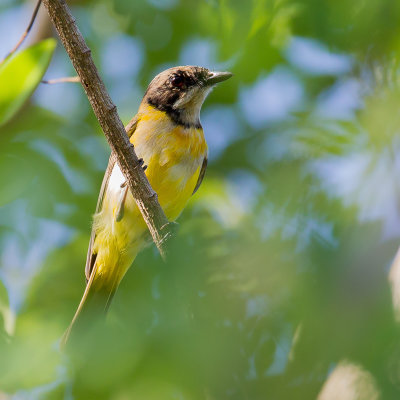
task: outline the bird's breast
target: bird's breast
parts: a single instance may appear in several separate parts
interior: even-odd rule
[[[139,157],[143,159],[147,167],[146,174],[153,188],[157,192],[160,202],[169,219],[176,219],[184,207],[194,190],[203,160],[207,153],[207,148],[202,128],[188,128],[176,124],[163,112],[156,110],[150,110],[151,117],[141,120],[131,140]]]
[[[186,128],[175,123],[163,112],[154,109],[149,109],[141,118],[131,139],[138,157],[143,158],[145,166],[147,164],[146,174],[153,189],[157,192],[160,203],[169,219],[173,220],[178,217],[192,194],[197,182],[203,160],[207,153],[207,148],[202,128]],[[121,190],[121,184],[125,180],[117,164],[110,177],[109,186],[109,191],[113,193],[112,197],[117,198]],[[132,202],[127,201],[128,208]]]

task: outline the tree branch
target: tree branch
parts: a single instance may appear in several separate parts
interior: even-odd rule
[[[63,44],[80,79],[89,101],[113,152],[117,156],[117,161],[140,210],[156,245],[165,260],[166,254],[166,241],[172,235],[171,226],[158,201],[157,195],[151,187],[135,153],[133,146],[130,142],[123,125],[117,113],[117,109],[106,90],[91,56],[91,52],[79,30],[65,0],[42,0]]]
[[[22,44],[28,35],[34,23],[40,7],[41,3],[42,0],[38,0],[36,4],[35,8],[31,17],[31,19],[27,28],[24,32],[19,40],[12,50],[0,61],[0,65],[4,63],[9,57],[17,51],[17,50]]]
[[[80,78],[78,76],[75,76],[71,77],[65,77],[47,80],[42,80],[41,83],[45,84],[49,84],[68,83],[78,83],[80,82]]]

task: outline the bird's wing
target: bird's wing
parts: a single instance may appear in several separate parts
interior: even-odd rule
[[[112,153],[110,156],[107,168],[105,172],[100,190],[95,213],[97,213],[101,211],[105,194],[107,189],[110,177],[116,161],[116,156]],[[96,237],[94,229],[92,228],[89,244],[85,269],[86,280],[89,281],[91,273],[95,264],[97,254],[93,253],[93,245]],[[138,115],[136,115],[128,124],[125,128],[127,134],[130,138],[134,134],[138,121]]]
[[[192,194],[193,195],[199,188],[202,182],[205,175],[206,170],[208,162],[207,156],[205,156],[203,160],[203,161],[199,175],[196,185]]]

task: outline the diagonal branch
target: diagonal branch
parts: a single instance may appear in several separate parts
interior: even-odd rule
[[[10,52],[0,61],[0,65],[4,63],[11,55],[15,53],[22,44],[28,35],[34,23],[40,7],[42,0],[38,0],[36,4],[35,8],[31,17],[31,19],[27,28],[24,32],[20,38],[18,42]]]
[[[158,201],[157,195],[151,187],[135,153],[133,146],[130,142],[118,114],[117,109],[106,90],[91,56],[91,52],[78,28],[65,0],[42,0],[51,19],[79,77],[92,107],[110,146],[127,181],[128,185],[148,227],[154,241],[164,259],[166,255],[166,240],[172,235],[171,226]]]

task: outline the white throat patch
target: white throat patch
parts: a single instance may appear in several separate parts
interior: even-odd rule
[[[190,124],[197,124],[200,120],[200,111],[203,104],[206,98],[213,88],[212,85],[208,87],[202,88],[194,87],[189,90],[184,97],[180,99],[175,102],[173,108],[179,111],[182,122]]]

